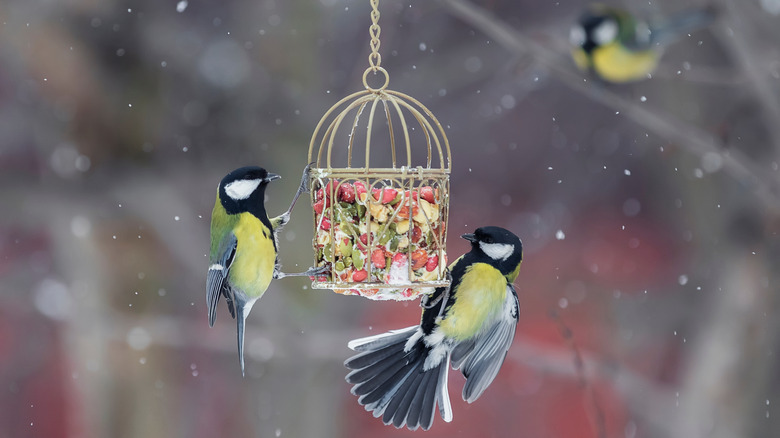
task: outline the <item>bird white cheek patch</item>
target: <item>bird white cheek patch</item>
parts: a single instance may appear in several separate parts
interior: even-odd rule
[[[225,191],[228,196],[234,200],[243,200],[248,198],[257,188],[261,182],[260,178],[252,180],[238,180],[230,183],[225,186]]]
[[[569,39],[570,43],[574,46],[580,46],[584,44],[586,40],[586,33],[584,29],[580,26],[575,26],[570,29]]]
[[[510,244],[499,244],[495,243],[487,244],[489,243],[480,242],[480,247],[484,253],[490,257],[495,260],[506,260],[514,251],[514,246]]]
[[[593,38],[594,42],[600,45],[605,45],[611,43],[618,35],[618,25],[613,21],[605,21],[596,28],[593,33]]]

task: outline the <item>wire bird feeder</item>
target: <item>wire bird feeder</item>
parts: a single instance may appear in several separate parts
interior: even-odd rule
[[[313,164],[310,177],[315,232],[313,242],[316,266],[327,266],[329,271],[314,279],[312,288],[331,289],[338,293],[362,296],[377,300],[409,300],[449,284],[446,273],[446,234],[449,205],[449,176],[451,168],[451,154],[446,134],[437,119],[423,104],[408,95],[387,89],[390,75],[381,66],[378,0],[370,0],[372,7],[371,43],[370,65],[363,75],[364,90],[345,97],[328,110],[315,128],[309,147],[308,161]],[[384,83],[375,89],[368,84],[370,71],[383,77]],[[384,167],[371,167],[370,158],[386,163]],[[346,167],[334,167],[333,163],[346,161]],[[371,149],[372,142],[384,147]],[[362,153],[365,165],[352,164],[361,161]],[[345,152],[334,145],[346,146]],[[369,115],[360,120],[366,109]]]

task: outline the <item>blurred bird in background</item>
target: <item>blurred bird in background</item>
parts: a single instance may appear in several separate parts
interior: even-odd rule
[[[584,11],[577,22],[570,30],[570,42],[573,46],[572,55],[576,64],[581,70],[591,72],[603,80],[615,83],[621,83],[646,79],[655,69],[665,47],[688,33],[707,26],[716,18],[716,12],[714,6],[682,12],[665,20],[654,22],[646,21],[635,17],[627,11],[601,4],[592,4]]]
[[[289,276],[316,275],[322,268],[313,268],[303,273],[285,274],[281,270],[278,258],[278,233],[289,221],[292,210],[301,194],[308,191],[308,179],[309,165],[304,170],[303,178],[288,210],[280,216],[269,219],[264,204],[265,190],[268,183],[282,177],[259,167],[242,167],[231,172],[223,178],[218,187],[217,199],[212,212],[210,254],[206,290],[209,326],[214,325],[219,297],[224,296],[231,316],[237,320],[239,358],[243,375],[244,371],[243,342],[245,321],[253,305],[264,293],[272,280]]]
[[[347,345],[360,353],[345,361],[345,366],[353,370],[346,377],[347,382],[354,385],[351,392],[359,397],[358,402],[376,417],[382,416],[383,423],[399,427],[430,429],[437,403],[441,417],[448,422],[453,420],[447,385],[449,366],[460,370],[467,379],[462,394],[463,399],[470,403],[476,400],[494,380],[513,341],[519,310],[517,295],[512,284],[518,275],[522,259],[522,244],[519,238],[509,231],[498,227],[484,227],[462,237],[471,242],[472,249],[450,265],[451,283],[449,287],[441,287],[421,301],[423,311],[420,325],[352,341]]]

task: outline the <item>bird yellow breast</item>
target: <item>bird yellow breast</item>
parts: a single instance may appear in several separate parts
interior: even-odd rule
[[[573,50],[572,50],[571,54],[576,66],[581,70],[587,71],[589,67],[589,61],[588,56],[584,50],[578,48]]]
[[[656,68],[659,56],[659,52],[654,50],[634,51],[630,51],[623,46],[616,42],[614,42],[595,49],[592,54],[592,59],[593,67],[597,74],[604,79],[611,82],[626,82],[644,79]]]
[[[244,292],[250,298],[259,298],[268,287],[272,279],[275,264],[276,256],[272,239],[272,232],[258,219],[250,213],[241,213],[239,220],[233,231],[237,239],[236,253],[230,269],[230,280],[233,285]]]
[[[506,297],[507,280],[499,271],[488,264],[482,263],[475,263],[467,269],[456,291],[455,301],[445,319],[441,321],[440,327],[445,336],[461,340],[467,339],[476,335],[487,321],[497,317],[502,310]]]

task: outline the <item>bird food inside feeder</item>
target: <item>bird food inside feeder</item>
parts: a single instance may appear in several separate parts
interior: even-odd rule
[[[424,181],[416,185],[409,184],[405,187],[397,181],[387,180],[317,178],[312,187],[316,232],[314,241],[317,266],[327,266],[330,273],[314,280],[333,283],[335,292],[351,295],[358,295],[381,300],[400,300],[413,299],[423,293],[432,293],[433,287],[416,288],[415,283],[429,282],[443,279],[446,260],[444,242],[446,214],[440,188],[436,181]]]

